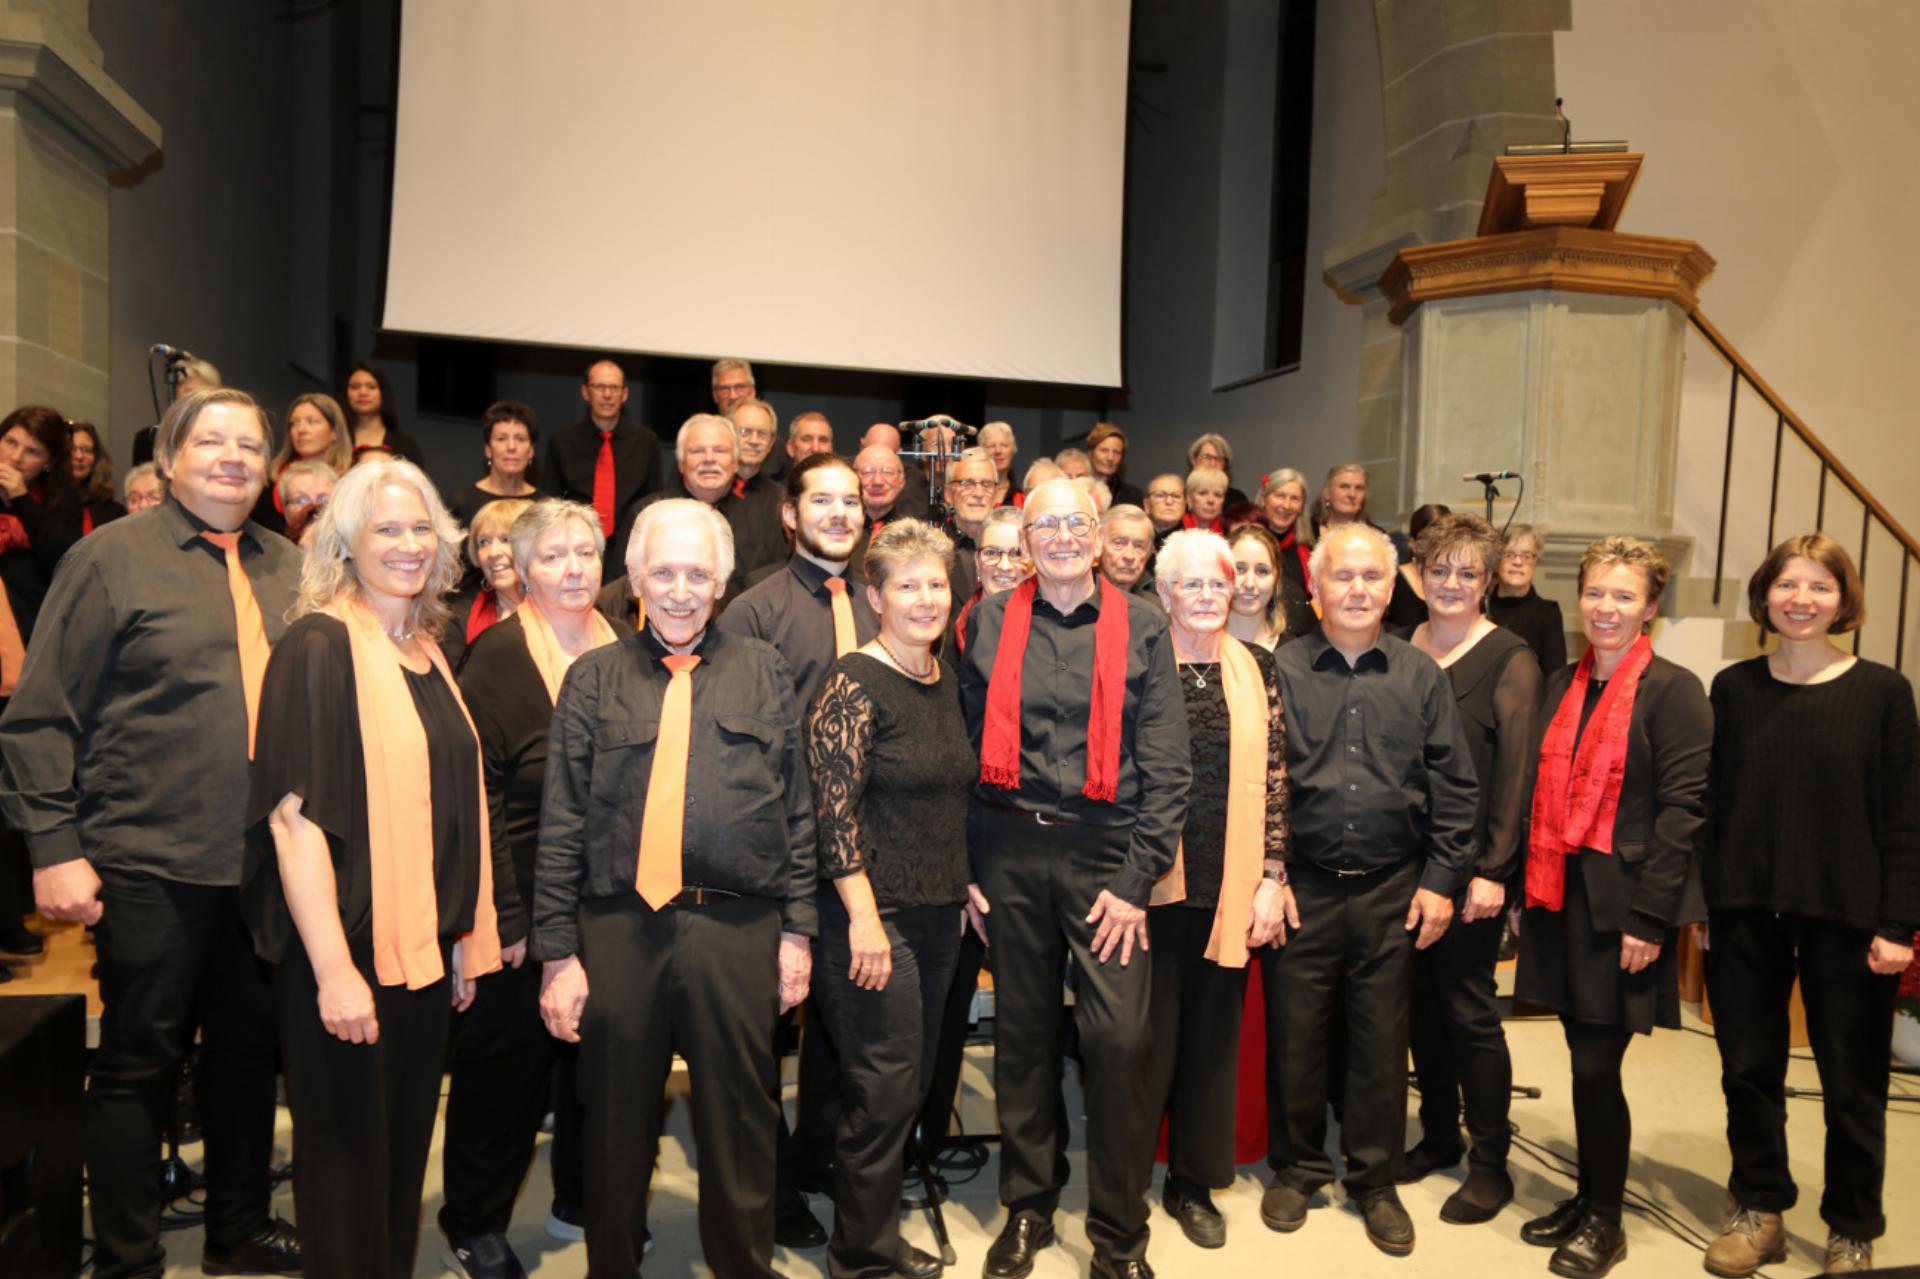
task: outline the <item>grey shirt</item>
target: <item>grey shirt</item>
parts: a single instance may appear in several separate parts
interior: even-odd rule
[[[0,721],[0,812],[27,838],[34,867],[48,867],[84,856],[97,870],[132,872],[190,884],[232,887],[240,882],[249,778],[247,711],[240,673],[236,624],[223,551],[200,537],[207,527],[170,497],[159,508],[107,524],[77,543],[62,561],[41,612],[17,690]],[[248,522],[238,548],[271,644],[279,640],[299,583],[302,557],[292,542]]]

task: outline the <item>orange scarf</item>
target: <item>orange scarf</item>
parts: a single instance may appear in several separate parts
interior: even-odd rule
[[[1222,885],[1204,958],[1226,968],[1244,968],[1250,959],[1246,939],[1250,926],[1253,900],[1261,878],[1264,857],[1270,710],[1267,690],[1255,660],[1242,641],[1223,634],[1220,665],[1222,685],[1229,714],[1229,775]],[[1186,899],[1183,841],[1171,870],[1154,885],[1150,905],[1172,904]]]
[[[551,701],[556,703],[563,680],[571,661],[560,644],[551,626],[529,593],[517,611],[529,655],[542,676]],[[611,625],[595,608],[588,611],[589,649],[616,643],[618,638]]]
[[[363,752],[365,758],[375,974],[380,985],[422,989],[446,976],[440,950],[436,894],[429,743],[406,684],[399,658],[378,619],[361,601],[341,597],[321,611],[345,624],[349,635]],[[493,894],[490,827],[484,775],[476,753],[479,805],[480,880],[471,932],[461,937],[463,977],[474,978],[502,968]],[[438,645],[423,635],[418,641],[472,728],[471,719]]]

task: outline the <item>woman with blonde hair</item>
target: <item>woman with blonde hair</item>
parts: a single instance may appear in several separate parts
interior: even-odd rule
[[[448,621],[444,596],[459,572],[459,533],[428,478],[409,462],[370,460],[343,477],[310,536],[294,618],[270,657],[261,694],[242,892],[259,954],[275,966],[276,1014],[295,1134],[294,1185],[306,1274],[314,1279],[403,1279],[413,1271],[423,1185],[453,1012],[472,1003],[476,979],[502,966],[493,895],[492,843],[478,736],[435,637]]]
[[[493,500],[480,508],[467,531],[464,543],[467,560],[471,567],[450,604],[452,622],[441,645],[456,672],[462,667],[467,650],[486,629],[511,616],[525,597],[525,586],[516,568],[511,542],[512,525],[535,503],[523,498]]]

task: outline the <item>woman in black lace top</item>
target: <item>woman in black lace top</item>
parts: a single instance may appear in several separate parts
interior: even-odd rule
[[[948,621],[953,546],[950,538],[916,519],[890,522],[867,550],[868,598],[881,625],[878,638],[837,661],[807,716],[807,747],[820,835],[820,873],[836,890],[819,894],[820,926],[814,945],[814,993],[839,1052],[844,1105],[835,1135],[835,1226],[829,1253],[829,1272],[837,1276],[938,1275],[941,1260],[900,1240],[898,1222],[904,1150],[921,1101],[960,942],[961,906],[967,899],[966,830],[969,798],[978,766],[962,716],[956,678],[931,653]]]
[[[1155,889],[1148,915],[1152,956],[1150,1104],[1168,1111],[1168,1165],[1163,1204],[1194,1244],[1215,1249],[1225,1244],[1225,1221],[1210,1199],[1210,1188],[1230,1185],[1234,1176],[1234,1103],[1248,948],[1284,939],[1290,902],[1284,867],[1290,840],[1284,718],[1273,655],[1259,643],[1244,644],[1225,633],[1237,577],[1227,539],[1206,531],[1188,530],[1171,534],[1156,559],[1156,585],[1168,613],[1192,738],[1193,772],[1189,811],[1175,868]]]

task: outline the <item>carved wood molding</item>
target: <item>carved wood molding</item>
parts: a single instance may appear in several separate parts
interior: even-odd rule
[[[1715,261],[1697,242],[1570,227],[1555,227],[1406,248],[1399,252],[1380,279],[1380,290],[1390,303],[1390,320],[1400,325],[1422,301],[1539,289],[1644,297],[1674,301],[1690,314],[1698,305],[1698,289],[1714,270]]]

